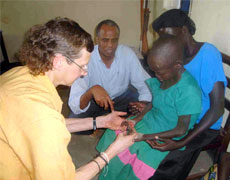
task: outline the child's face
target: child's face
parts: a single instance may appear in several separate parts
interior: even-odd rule
[[[177,78],[178,72],[178,64],[174,63],[163,63],[168,61],[153,59],[155,58],[153,56],[152,58],[149,62],[150,69],[155,72],[155,74],[159,81],[161,81],[161,82],[173,79],[175,79],[176,76]]]

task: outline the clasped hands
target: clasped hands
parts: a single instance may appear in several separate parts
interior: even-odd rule
[[[141,133],[137,133],[135,129],[136,122],[135,119],[129,120],[127,120],[121,117],[126,115],[126,112],[122,112],[112,111],[113,112],[105,116],[105,121],[104,119],[105,125],[104,127],[114,130],[119,130],[123,131],[125,135],[136,134],[134,139],[136,142],[139,141],[146,141],[151,147],[160,151],[167,151],[176,149],[181,147],[181,143],[180,141],[176,141],[171,139],[163,138],[157,136],[151,135],[145,135]]]

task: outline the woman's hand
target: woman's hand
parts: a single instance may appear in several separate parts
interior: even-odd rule
[[[124,116],[128,113],[124,112],[112,111],[113,112],[105,116],[102,116],[98,117],[99,121],[98,123],[100,123],[99,128],[108,128],[112,130],[122,130],[121,123],[122,125],[122,123],[125,119],[120,116]]]
[[[116,139],[109,147],[106,151],[107,154],[109,155],[110,159],[112,158],[119,153],[123,151],[129,147],[133,144],[134,144],[134,140],[137,135],[137,134],[134,128],[132,128],[131,134],[127,135],[127,132],[126,131],[119,133],[119,134]]]

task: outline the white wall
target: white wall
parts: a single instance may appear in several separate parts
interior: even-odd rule
[[[10,0],[6,1],[0,1],[1,15],[0,27],[3,31],[7,50],[10,60],[10,61],[14,61],[13,56],[20,46],[22,42],[24,33],[33,25],[43,23],[50,19],[58,16],[71,18],[76,21],[87,31],[92,35],[93,35],[95,27],[100,21],[109,18],[116,21],[120,27],[121,31],[120,43],[126,44],[137,48],[139,47],[140,31],[140,0],[42,0],[44,1],[36,0],[26,0],[24,1],[20,0],[14,1]],[[149,45],[153,40],[152,32],[148,32]],[[153,6],[154,0],[150,0],[150,11],[153,12]],[[153,19],[153,14],[151,12],[149,22],[151,23]]]

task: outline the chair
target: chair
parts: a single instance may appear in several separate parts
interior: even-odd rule
[[[22,65],[20,62],[18,62],[10,63],[8,57],[7,52],[5,46],[4,40],[3,38],[3,34],[1,30],[0,31],[0,40],[1,44],[0,55],[0,74],[2,74],[6,71],[14,67]]]

